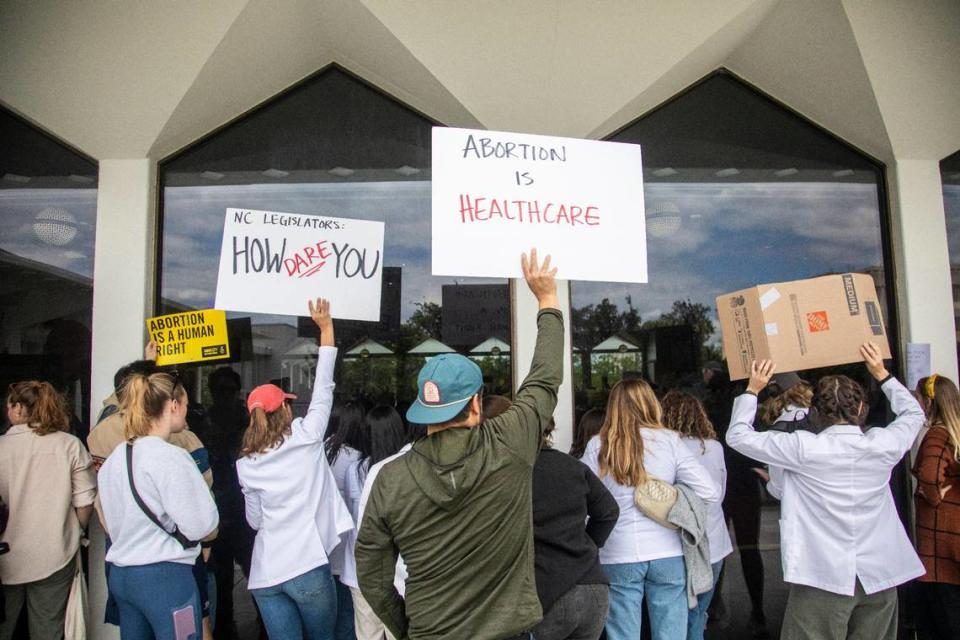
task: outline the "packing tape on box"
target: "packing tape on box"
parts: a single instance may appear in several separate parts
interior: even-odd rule
[[[774,322],[775,323],[766,323],[765,326],[766,335],[771,336],[778,335],[779,331],[778,330],[778,324]]]
[[[780,292],[774,287],[769,290],[761,296],[759,299],[761,310],[766,310],[771,305],[778,300],[781,296]]]

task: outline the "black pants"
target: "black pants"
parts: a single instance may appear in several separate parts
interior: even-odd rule
[[[735,484],[728,480],[727,494],[723,503],[723,509],[727,519],[732,522],[739,552],[743,574],[751,603],[752,615],[759,619],[763,620],[764,569],[759,546],[762,503],[759,482],[755,477],[745,477]],[[721,573],[720,583],[715,592],[720,595],[723,578]]]
[[[534,627],[532,631],[535,640],[596,640],[603,631],[609,608],[609,587],[605,584],[576,585],[564,594],[545,612],[543,620]]]
[[[919,640],[955,640],[960,637],[960,585],[932,582],[916,582],[916,598],[914,616]]]

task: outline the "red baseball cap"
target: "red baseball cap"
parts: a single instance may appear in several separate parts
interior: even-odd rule
[[[269,414],[279,409],[285,400],[289,399],[293,400],[297,399],[297,395],[286,393],[275,384],[264,384],[253,389],[248,396],[247,401],[247,405],[248,411],[252,412],[254,408],[261,408]]]

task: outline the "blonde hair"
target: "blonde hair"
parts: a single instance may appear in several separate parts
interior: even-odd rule
[[[626,486],[637,486],[645,482],[648,476],[644,466],[644,445],[640,428],[663,428],[661,407],[650,385],[641,379],[619,381],[611,390],[604,421],[600,431],[601,448],[599,454],[599,468],[601,478],[609,474],[620,484]]]
[[[7,402],[11,405],[19,404],[26,410],[26,421],[36,434],[41,436],[56,432],[69,430],[69,417],[63,397],[47,382],[31,380],[12,384],[8,386]]]
[[[181,402],[186,402],[186,390],[176,376],[161,372],[148,375],[140,374],[131,374],[125,381],[118,395],[121,399],[120,407],[122,415],[125,438],[129,441],[149,434],[153,421],[162,416],[167,402],[174,400]]]
[[[262,453],[282,443],[285,437],[291,435],[292,414],[285,403],[275,411],[268,413],[261,407],[255,407],[251,412],[248,426],[244,433],[240,455],[242,457]]]
[[[700,401],[690,394],[682,391],[672,390],[666,394],[662,401],[662,420],[664,427],[676,431],[683,437],[700,439],[702,451],[706,453],[705,440],[716,440],[716,433]]]
[[[960,460],[960,393],[954,383],[948,378],[934,374],[933,385],[929,385],[929,378],[920,381],[918,387],[927,401],[927,413],[928,421],[931,426],[939,426],[945,429],[949,436],[949,440],[953,447],[955,459]],[[933,390],[933,395],[928,394]]]
[[[780,415],[790,406],[801,408],[810,408],[813,400],[813,388],[809,383],[801,382],[774,397],[768,398],[760,407],[760,417],[763,424],[769,426],[775,423]]]

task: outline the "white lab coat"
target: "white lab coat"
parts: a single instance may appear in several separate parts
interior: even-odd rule
[[[337,352],[335,348],[322,346],[319,350],[316,381],[306,417],[293,420],[290,433],[280,445],[265,452],[242,457],[236,463],[239,481],[244,494],[247,520],[257,533],[254,545],[248,588],[253,589],[277,585],[327,563],[331,552],[341,543],[341,537],[353,528],[353,520],[337,489],[335,479],[326,458],[323,440],[332,405],[334,385],[333,372]]]
[[[775,465],[771,465],[768,470],[769,480],[765,487],[770,495],[778,500],[782,499],[782,480],[783,470]],[[803,419],[809,414],[809,409],[791,405],[781,413],[774,422],[795,422]]]
[[[752,428],[758,400],[751,394],[740,395],[735,402],[727,443],[740,453],[765,463],[782,467],[781,553],[785,581],[852,597],[858,577],[867,595],[893,587],[926,573],[897,514],[889,486],[890,472],[909,449],[924,423],[924,413],[909,391],[898,380],[890,378],[881,387],[897,417],[889,426],[862,432],[859,426],[839,424],[815,434],[801,431],[789,434],[775,431],[757,432]]]

